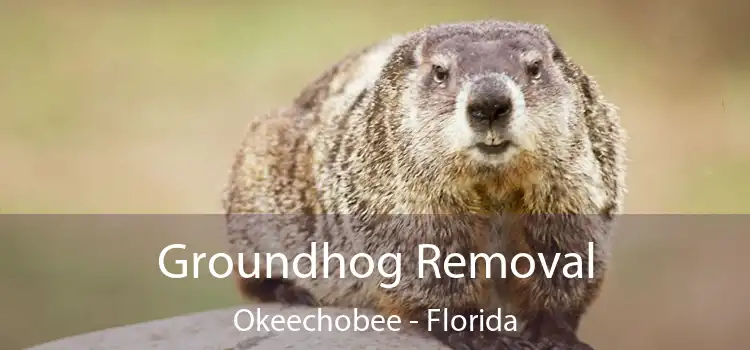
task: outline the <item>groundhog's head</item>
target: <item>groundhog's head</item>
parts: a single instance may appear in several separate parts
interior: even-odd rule
[[[393,83],[400,87],[399,96],[403,110],[401,126],[410,136],[409,146],[422,160],[439,159],[446,161],[460,160],[461,167],[490,170],[513,165],[519,154],[567,159],[572,147],[580,147],[585,131],[582,105],[583,97],[576,81],[570,75],[570,63],[563,52],[552,39],[547,29],[541,25],[492,21],[442,25],[428,28],[411,37],[394,54],[393,65],[385,70],[400,72],[392,75]]]

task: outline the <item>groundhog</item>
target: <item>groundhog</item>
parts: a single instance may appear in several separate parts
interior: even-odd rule
[[[424,327],[428,309],[442,308],[454,315],[466,315],[501,308],[521,321],[520,332],[460,331],[433,327],[432,334],[453,349],[592,348],[576,336],[581,318],[598,295],[607,266],[615,216],[622,212],[625,189],[625,135],[614,105],[604,99],[595,81],[561,49],[545,25],[494,20],[439,24],[389,38],[345,57],[311,83],[289,105],[251,120],[242,147],[236,155],[224,199],[231,253],[244,253],[245,271],[261,268],[258,278],[236,278],[243,295],[254,300],[321,306],[370,308],[386,315],[395,315]],[[278,261],[266,266],[265,253],[282,253],[289,257],[310,252],[312,241],[317,243],[316,254],[323,255],[323,241],[328,243],[328,253],[341,253],[348,260],[360,252],[377,259],[387,253],[401,253],[402,280],[394,288],[383,288],[391,281],[376,272],[365,278],[339,277],[344,265],[316,262],[317,278],[299,278],[290,272],[285,277]],[[533,276],[497,278],[496,265],[480,265],[474,278],[437,277],[429,268],[423,278],[418,277],[417,248],[421,243],[441,247],[441,254],[501,253],[507,257],[526,252],[537,259]],[[544,276],[537,254],[542,254],[549,265],[555,254],[579,253],[588,266],[588,242],[593,242],[594,278],[566,278],[558,271],[551,279]]]

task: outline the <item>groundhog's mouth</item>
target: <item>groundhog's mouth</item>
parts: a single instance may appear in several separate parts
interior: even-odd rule
[[[482,152],[488,154],[501,154],[507,150],[511,147],[513,143],[509,140],[505,140],[498,144],[494,145],[489,145],[485,143],[480,143],[476,144],[476,148]]]

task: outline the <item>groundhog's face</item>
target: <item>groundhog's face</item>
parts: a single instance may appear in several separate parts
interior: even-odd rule
[[[413,47],[413,69],[408,77],[408,100],[406,126],[415,130],[419,140],[414,143],[430,147],[419,146],[421,152],[438,152],[434,156],[454,157],[458,156],[478,166],[508,166],[524,150],[537,154],[561,154],[555,148],[562,149],[575,124],[578,92],[562,73],[563,55],[542,26],[494,23],[475,27],[439,27],[427,32]]]

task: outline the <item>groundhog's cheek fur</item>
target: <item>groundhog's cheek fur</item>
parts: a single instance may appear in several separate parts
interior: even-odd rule
[[[560,151],[565,149],[567,143],[578,132],[583,132],[579,127],[582,121],[578,120],[579,118],[575,116],[575,104],[572,98],[562,98],[558,103],[543,105],[533,105],[527,106],[524,123],[521,124],[516,132],[521,140],[522,147],[530,151],[541,149],[550,153],[560,153]]]
[[[404,138],[409,140],[403,151],[411,154],[413,158],[423,162],[432,163],[461,152],[471,145],[470,141],[473,137],[472,130],[462,126],[456,120],[456,116],[451,107],[446,106],[447,102],[439,100],[440,104],[428,103],[415,103],[411,106],[406,107],[406,113],[401,117],[400,126],[403,131]],[[443,110],[436,114],[423,112],[426,110],[432,111]]]

